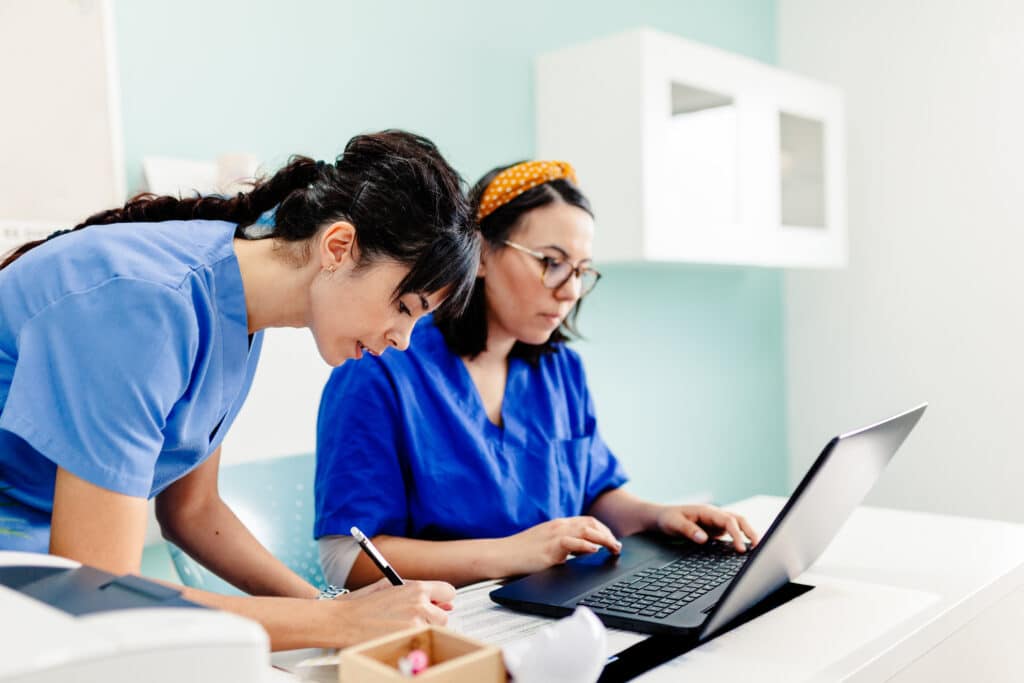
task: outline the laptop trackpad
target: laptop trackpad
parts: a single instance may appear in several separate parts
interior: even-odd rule
[[[620,556],[615,556],[604,548],[593,554],[579,556],[562,565],[558,565],[505,586],[494,597],[500,602],[509,601],[573,606],[583,596],[622,575],[630,573],[640,566],[652,560],[652,549],[644,544],[635,545],[626,543]]]

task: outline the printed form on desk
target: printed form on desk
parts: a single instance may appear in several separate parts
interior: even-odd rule
[[[527,637],[547,625],[554,623],[556,619],[520,613],[494,603],[488,594],[502,584],[498,581],[485,581],[459,589],[454,602],[454,609],[449,616],[448,628],[486,643],[501,647],[521,638]],[[607,655],[610,656],[646,638],[646,635],[617,629],[608,629]]]

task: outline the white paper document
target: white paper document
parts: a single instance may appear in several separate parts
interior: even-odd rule
[[[499,581],[487,581],[464,587],[458,591],[454,604],[454,609],[449,619],[448,627],[469,637],[500,647],[513,641],[528,636],[546,625],[553,623],[556,619],[519,613],[494,603],[488,594],[501,585]],[[615,629],[608,629],[608,657],[644,639],[646,635]]]

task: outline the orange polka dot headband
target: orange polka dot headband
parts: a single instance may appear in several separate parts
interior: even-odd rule
[[[569,163],[562,161],[529,161],[508,168],[498,174],[488,185],[482,195],[476,221],[480,221],[500,207],[527,191],[539,185],[558,179],[566,179],[577,184],[576,172]]]

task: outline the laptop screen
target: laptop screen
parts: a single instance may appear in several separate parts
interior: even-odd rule
[[[805,571],[822,553],[857,506],[863,501],[883,470],[925,411],[927,403],[873,425],[833,438],[812,465],[749,559],[726,590],[710,614],[701,631],[701,639],[706,639],[720,632],[733,621],[770,594]]]

